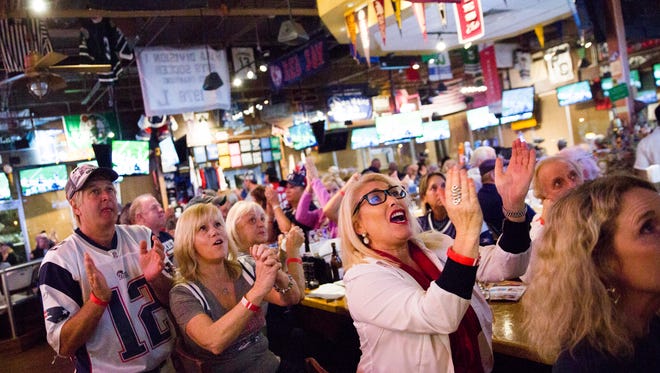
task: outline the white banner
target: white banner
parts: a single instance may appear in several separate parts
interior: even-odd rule
[[[234,70],[234,76],[243,79],[256,79],[256,65],[253,48],[232,48],[232,59]],[[248,71],[251,71],[253,74],[248,78]]]
[[[205,77],[210,73],[207,61],[207,52],[205,46],[198,46],[187,48],[155,47],[139,48],[135,50],[146,116],[152,116],[204,111],[216,109],[229,109],[231,104],[230,80],[225,50],[215,51],[212,47],[208,49],[210,59],[211,71],[217,72],[222,80],[223,84],[219,89],[205,92],[202,88]]]
[[[574,79],[573,68],[570,53],[570,46],[567,42],[558,46],[546,50],[544,58],[545,59],[548,71],[548,76],[550,81],[555,84],[571,81]]]
[[[429,59],[428,68],[429,80],[432,81],[448,80],[453,78],[453,74],[451,70],[451,65],[449,55],[447,51],[442,52],[438,52],[437,57],[432,63]]]

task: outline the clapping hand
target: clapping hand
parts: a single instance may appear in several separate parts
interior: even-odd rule
[[[287,257],[299,257],[300,254],[298,250],[304,242],[304,234],[302,230],[299,226],[293,225],[291,229],[287,232],[285,236],[286,240],[282,240],[285,244],[284,248],[287,253]]]
[[[147,244],[145,240],[140,241],[140,252],[139,263],[146,280],[150,282],[156,279],[161,273],[164,267],[164,260],[165,256],[162,243],[154,236],[152,236],[153,245],[151,250],[147,250]]]
[[[102,272],[98,270],[90,256],[86,252],[84,255],[84,264],[87,276],[87,279],[89,283],[91,288],[91,292],[100,300],[104,302],[109,302],[112,294],[111,290],[108,286],[105,278]]]
[[[269,293],[274,286],[277,274],[281,266],[275,251],[263,244],[258,245],[253,245],[250,249],[250,253],[255,260],[256,268],[256,277],[253,289],[257,290],[260,296],[262,297]]]
[[[527,144],[516,138],[512,146],[512,155],[506,171],[504,171],[502,159],[497,158],[495,168],[495,181],[498,192],[502,198],[503,206],[507,211],[520,211],[524,209],[525,205],[525,198],[528,192],[533,177],[536,160],[535,150],[531,149],[527,150]]]

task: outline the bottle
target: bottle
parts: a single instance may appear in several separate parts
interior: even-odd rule
[[[330,264],[332,273],[332,280],[337,281],[341,280],[343,276],[343,271],[342,267],[343,265],[341,259],[337,253],[336,246],[335,242],[331,242],[332,252]]]

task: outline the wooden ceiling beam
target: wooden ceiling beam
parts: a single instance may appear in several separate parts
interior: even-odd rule
[[[286,8],[234,8],[226,12],[221,9],[195,8],[190,9],[162,10],[138,10],[122,11],[114,10],[56,9],[52,9],[42,15],[33,14],[25,9],[18,9],[7,13],[7,18],[25,18],[32,17],[52,19],[69,18],[89,18],[96,17],[119,18],[167,17],[198,17],[202,16],[217,17],[248,17],[259,16],[263,17],[284,16],[289,16],[289,10]],[[315,8],[291,8],[291,15],[301,17],[318,17],[318,10]]]

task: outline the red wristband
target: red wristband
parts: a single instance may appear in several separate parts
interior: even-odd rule
[[[256,305],[252,303],[244,296],[241,300],[241,304],[248,310],[256,313],[257,312],[260,310],[260,306]]]
[[[477,266],[479,265],[480,257],[474,258],[468,257],[457,253],[452,249],[454,248],[450,246],[448,249],[447,253],[447,257],[460,264],[468,266]]]
[[[287,265],[293,263],[297,263],[302,264],[302,259],[298,257],[291,257],[293,258],[288,258],[286,259],[286,263]]]
[[[109,303],[109,301],[104,301],[95,296],[95,295],[92,291],[90,294],[89,300],[94,303],[102,307],[106,307]]]

